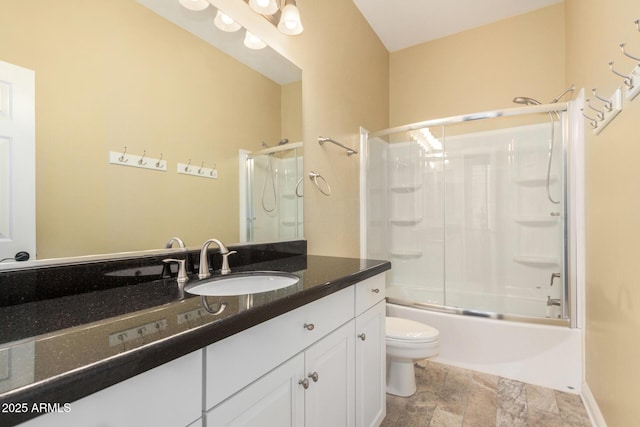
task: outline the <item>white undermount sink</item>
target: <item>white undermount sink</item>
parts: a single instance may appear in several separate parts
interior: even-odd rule
[[[237,273],[214,277],[187,285],[184,290],[191,294],[206,296],[227,296],[252,294],[276,290],[288,287],[294,285],[299,282],[300,278],[293,274],[281,272],[249,272],[245,273]]]

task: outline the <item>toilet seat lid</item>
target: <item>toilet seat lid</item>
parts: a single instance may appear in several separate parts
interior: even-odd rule
[[[424,342],[429,342],[438,339],[439,335],[439,331],[435,328],[412,320],[394,317],[386,317],[385,323],[386,325],[386,335],[387,339],[403,341]]]

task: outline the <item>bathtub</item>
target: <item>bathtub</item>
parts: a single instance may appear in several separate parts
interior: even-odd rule
[[[556,326],[494,319],[433,311],[387,302],[387,315],[409,319],[421,322],[437,328],[440,332],[440,354],[432,360],[439,362],[558,390],[577,394],[581,393],[583,372],[582,347],[582,331],[564,326]]]

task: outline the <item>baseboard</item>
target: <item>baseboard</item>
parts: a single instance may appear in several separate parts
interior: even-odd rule
[[[594,427],[608,427],[594,397],[587,383],[585,381],[582,386],[581,395],[585,408]]]

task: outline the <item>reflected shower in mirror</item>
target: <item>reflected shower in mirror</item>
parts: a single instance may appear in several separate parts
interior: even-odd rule
[[[240,153],[244,157],[245,177],[240,196],[245,202],[241,209],[245,215],[241,211],[240,226],[240,233],[241,241],[274,241],[301,238],[303,234],[303,142],[292,143],[287,139],[283,139],[276,145],[270,148],[267,143],[262,143],[263,149],[250,153]]]

